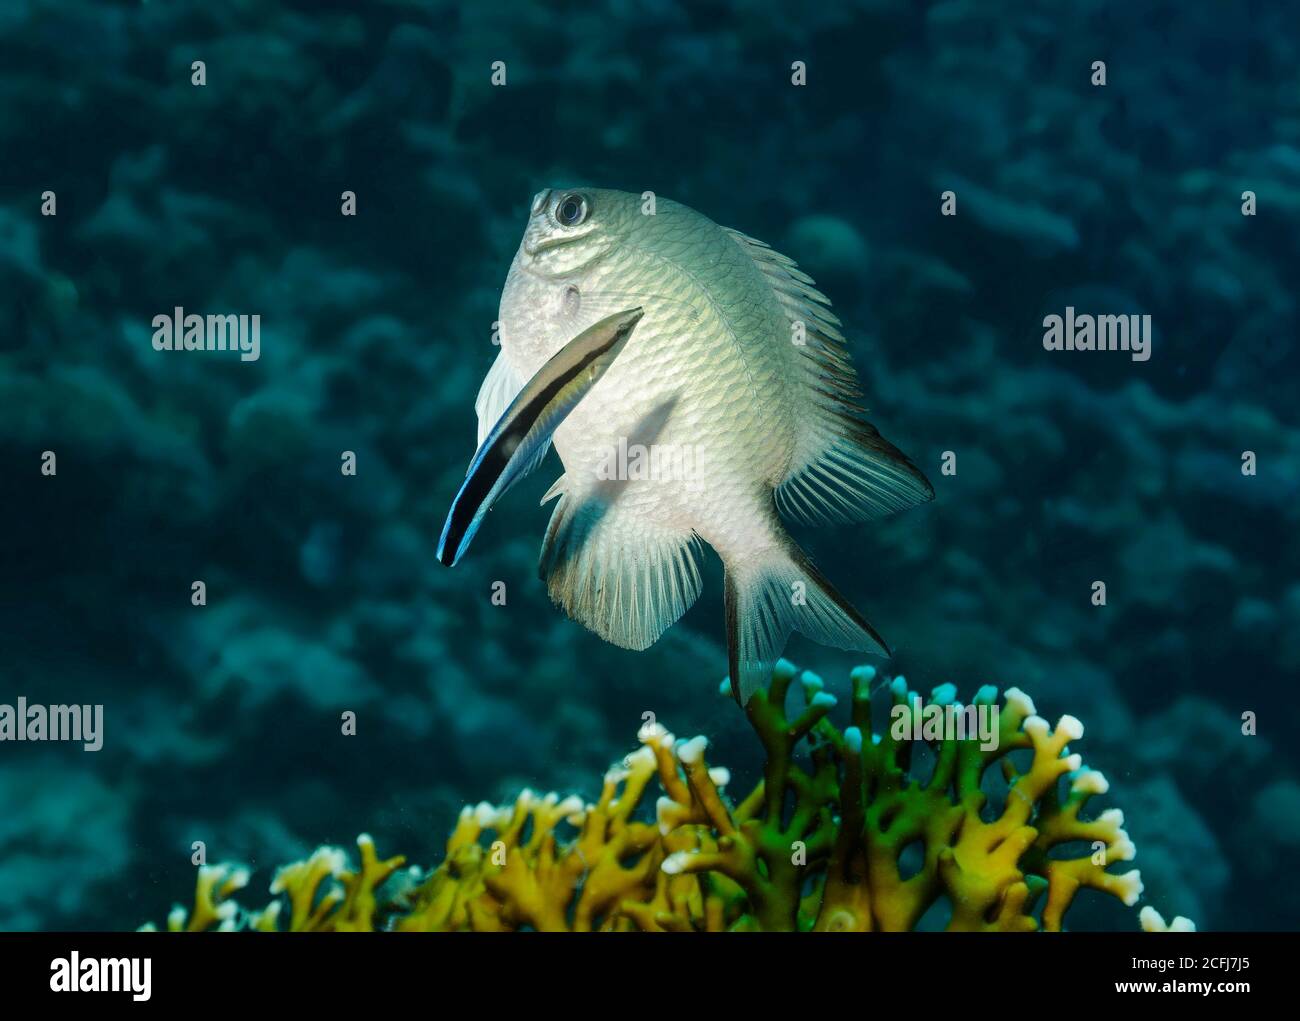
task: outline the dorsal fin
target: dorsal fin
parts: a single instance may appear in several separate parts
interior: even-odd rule
[[[830,301],[793,260],[760,241],[729,228],[726,232],[746,251],[767,280],[792,325],[803,324],[803,344],[796,347],[804,373],[805,397],[814,413],[800,417],[803,427],[790,469],[775,491],[776,504],[784,515],[814,522],[860,521],[901,510],[929,500],[935,493],[922,472],[896,447],[884,439],[865,417],[857,378],[838,319],[830,309]]]

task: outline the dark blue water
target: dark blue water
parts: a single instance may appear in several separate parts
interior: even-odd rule
[[[872,420],[931,476],[935,502],[878,524],[797,532],[812,557],[889,638],[913,687],[1018,685],[1052,718],[1072,712],[1089,728],[1078,750],[1111,778],[1111,803],[1125,807],[1151,901],[1211,928],[1293,928],[1300,821],[1292,684],[1300,666],[1300,427],[1295,285],[1300,212],[1300,16],[1282,4],[886,2],[814,5],[608,2],[601,4],[149,4],[0,2],[0,555],[0,700],[104,705],[104,748],[0,742],[0,928],[132,928],[189,895],[193,843],[261,870],[364,831],[415,862],[436,862],[459,807],[529,787],[592,795],[649,710],[680,734],[711,733],[717,758],[750,779],[760,762],[740,712],[716,691],[726,670],[720,569],[708,559],[702,599],[653,649],[636,655],[605,644],[554,610],[535,571],[555,457],[493,511],[466,560],[452,572],[435,563],[436,537],[474,446],[473,396],[490,363],[498,294],[537,190],[574,182],[671,197],[794,256],[835,302],[861,375]],[[153,350],[151,320],[174,309],[261,316],[260,357]],[[1043,318],[1077,312],[1152,317],[1151,354],[1044,350]],[[787,653],[843,695],[853,657],[795,639]],[[1076,923],[1133,927],[1131,916],[1099,913]],[[356,193],[357,216],[341,216],[342,192]],[[506,86],[491,85],[492,62],[505,61]]]

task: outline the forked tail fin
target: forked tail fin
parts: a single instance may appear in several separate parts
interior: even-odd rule
[[[818,643],[836,648],[864,651],[879,649],[890,655],[889,647],[875,629],[818,571],[799,547],[787,536],[783,546],[775,547],[739,565],[728,565],[725,574],[725,607],[731,687],[738,704],[745,705],[754,691],[766,685],[792,631],[797,630]]]

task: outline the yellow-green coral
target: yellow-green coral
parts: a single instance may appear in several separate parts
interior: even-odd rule
[[[768,690],[756,693],[745,710],[767,753],[763,780],[738,804],[727,798],[728,771],[707,765],[704,737],[679,742],[658,723],[641,728],[641,748],[608,772],[596,802],[523,791],[510,806],[467,806],[447,844],[446,860],[428,875],[402,869],[402,857],[380,861],[369,837],[360,837],[360,866],[352,871],[342,850],[326,848],[277,872],[270,891],[279,898],[260,912],[240,914],[230,897],[247,882],[247,872],[228,866],[201,867],[192,911],[176,908],[168,919],[169,930],[286,928],[291,931],[620,930],[909,930],[939,901],[948,902],[948,930],[1059,930],[1078,891],[1089,887],[1134,905],[1143,891],[1138,871],[1110,872],[1136,855],[1117,808],[1086,819],[1084,809],[1109,786],[1068,748],[1084,734],[1081,723],[1066,715],[1052,728],[1021,691],[982,688],[971,706],[997,721],[995,741],[948,733],[919,743],[909,731],[921,701],[900,676],[890,686],[892,725],[874,730],[870,694],[875,672],[867,666],[854,671],[850,726],[839,730],[828,717],[836,702],[817,677],[780,662]],[[1148,907],[1141,922],[1148,931],[1191,928],[1183,917],[1168,924]],[[940,687],[930,703],[961,711],[950,685]],[[798,712],[786,712],[787,694],[797,678],[802,695]],[[655,782],[662,793],[651,818],[646,794]],[[918,743],[929,747],[929,769],[920,770]],[[1083,857],[1061,856],[1069,844],[1088,848]],[[990,802],[989,780],[999,777],[998,796]]]

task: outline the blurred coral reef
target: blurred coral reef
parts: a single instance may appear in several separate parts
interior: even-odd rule
[[[535,191],[574,180],[674,197],[795,257],[834,301],[862,375],[872,419],[935,480],[937,501],[898,520],[807,536],[809,554],[893,643],[896,671],[923,688],[1012,676],[1044,704],[1067,705],[1095,728],[1089,754],[1128,809],[1149,896],[1210,928],[1290,928],[1300,915],[1298,709],[1288,682],[1300,668],[1300,368],[1293,271],[1300,251],[1300,14],[1280,3],[1239,14],[1204,5],[872,0],[800,7],[656,0],[569,5],[382,2],[368,5],[13,0],[0,6],[0,456],[7,481],[0,595],[7,698],[105,704],[105,749],[0,745],[0,823],[0,928],[121,928],[188,880],[195,840],[217,860],[290,861],[363,830],[428,862],[470,797],[535,817],[558,809],[515,799],[519,789],[582,790],[646,711],[700,734],[747,785],[761,774],[740,713],[707,691],[725,670],[719,574],[711,563],[700,605],[642,655],[609,647],[554,611],[535,575],[549,465],[494,512],[471,558],[451,573],[434,562],[438,527],[474,446],[473,394],[490,363],[498,294]],[[1153,315],[1152,360],[1042,350],[1040,319],[1065,307]],[[262,315],[261,360],[152,350],[150,318],[174,308]],[[633,924],[701,924],[690,858],[675,878],[642,864],[655,892]],[[495,811],[461,823],[448,863],[474,854],[476,826],[513,827]],[[369,925],[373,890],[343,886],[348,924]],[[1114,927],[1103,909],[1077,904],[1072,927]],[[764,914],[749,895],[705,925]],[[483,883],[503,925],[526,917]],[[850,656],[825,655],[826,677],[847,677]],[[939,193],[956,191],[958,216],[941,217]],[[58,452],[57,477],[39,475],[43,450]],[[1095,59],[1109,62],[1105,88],[1087,81]],[[793,59],[808,64],[807,87],[789,85]],[[1239,214],[1245,189],[1258,193],[1259,216]],[[489,85],[496,59],[508,62],[508,86]],[[193,580],[207,582],[208,606],[190,605]],[[342,191],[356,192],[358,216],[340,216]],[[1241,475],[1243,450],[1258,453],[1258,475]],[[357,453],[357,476],[340,475],[343,450]],[[1095,579],[1107,582],[1108,605],[1089,603]],[[57,193],[57,216],[40,215],[43,191]],[[191,86],[191,62],[202,59],[208,84]],[[313,867],[342,882],[334,855]],[[408,911],[434,911],[428,886]]]

